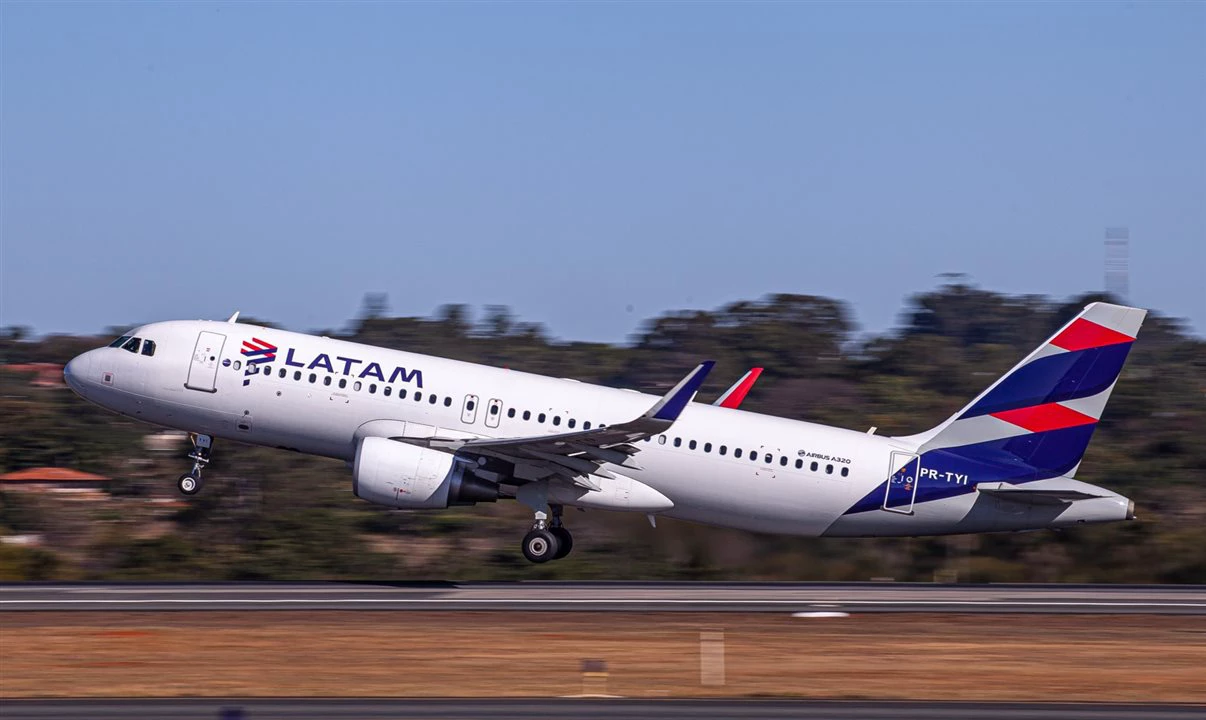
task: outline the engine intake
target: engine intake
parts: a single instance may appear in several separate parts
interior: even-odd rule
[[[367,437],[358,446],[353,469],[353,492],[358,497],[377,504],[406,509],[440,509],[455,505],[471,505],[477,502],[493,502],[499,498],[499,486],[466,473],[464,464],[456,462],[451,454],[378,437]]]

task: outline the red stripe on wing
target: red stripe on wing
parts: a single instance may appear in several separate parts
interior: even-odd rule
[[[1083,318],[1079,318],[1055,337],[1050,343],[1067,351],[1074,351],[1101,347],[1116,344],[1133,342],[1134,338]]]
[[[764,368],[752,368],[743,381],[721,402],[720,406],[727,408],[734,409],[738,408],[749,392],[762,372]]]
[[[1031,432],[1041,432],[1062,429],[1095,423],[1097,419],[1056,403],[1050,403],[1041,405],[990,413],[993,417],[1003,420]]]

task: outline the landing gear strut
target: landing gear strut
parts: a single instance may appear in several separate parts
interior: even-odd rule
[[[192,469],[178,479],[178,490],[183,494],[189,496],[194,495],[201,489],[202,483],[201,476],[203,468],[209,463],[213,440],[211,436],[203,434],[190,433],[189,438],[193,445],[193,451],[187,456],[194,461]]]
[[[553,515],[550,523],[547,513],[539,510],[535,512],[535,520],[532,528],[525,536],[522,543],[523,553],[528,560],[534,563],[542,563],[567,556],[573,548],[572,534],[562,525],[562,515],[563,507],[559,505],[548,505]]]

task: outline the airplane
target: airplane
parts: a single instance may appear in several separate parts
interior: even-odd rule
[[[1100,302],[1091,304],[963,408],[931,430],[898,438],[769,416],[693,400],[715,363],[703,361],[662,397],[585,383],[240,323],[237,314],[223,321],[171,321],[148,324],[71,360],[63,369],[67,385],[88,401],[135,419],[190,432],[193,466],[176,483],[185,496],[197,493],[216,438],[340,459],[350,465],[353,495],[390,508],[420,510],[513,499],[531,508],[534,519],[520,546],[525,557],[536,564],[565,557],[574,545],[562,513],[568,507],[644,513],[655,527],[658,516],[765,533],[832,537],[913,536],[1045,529],[1135,519],[1133,501],[1074,477],[1147,311]],[[737,387],[753,384],[748,374]]]

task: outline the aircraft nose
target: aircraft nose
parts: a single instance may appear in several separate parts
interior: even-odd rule
[[[86,395],[86,385],[85,381],[90,375],[90,370],[93,358],[90,351],[77,356],[67,363],[64,368],[64,380],[71,389],[81,395]]]

